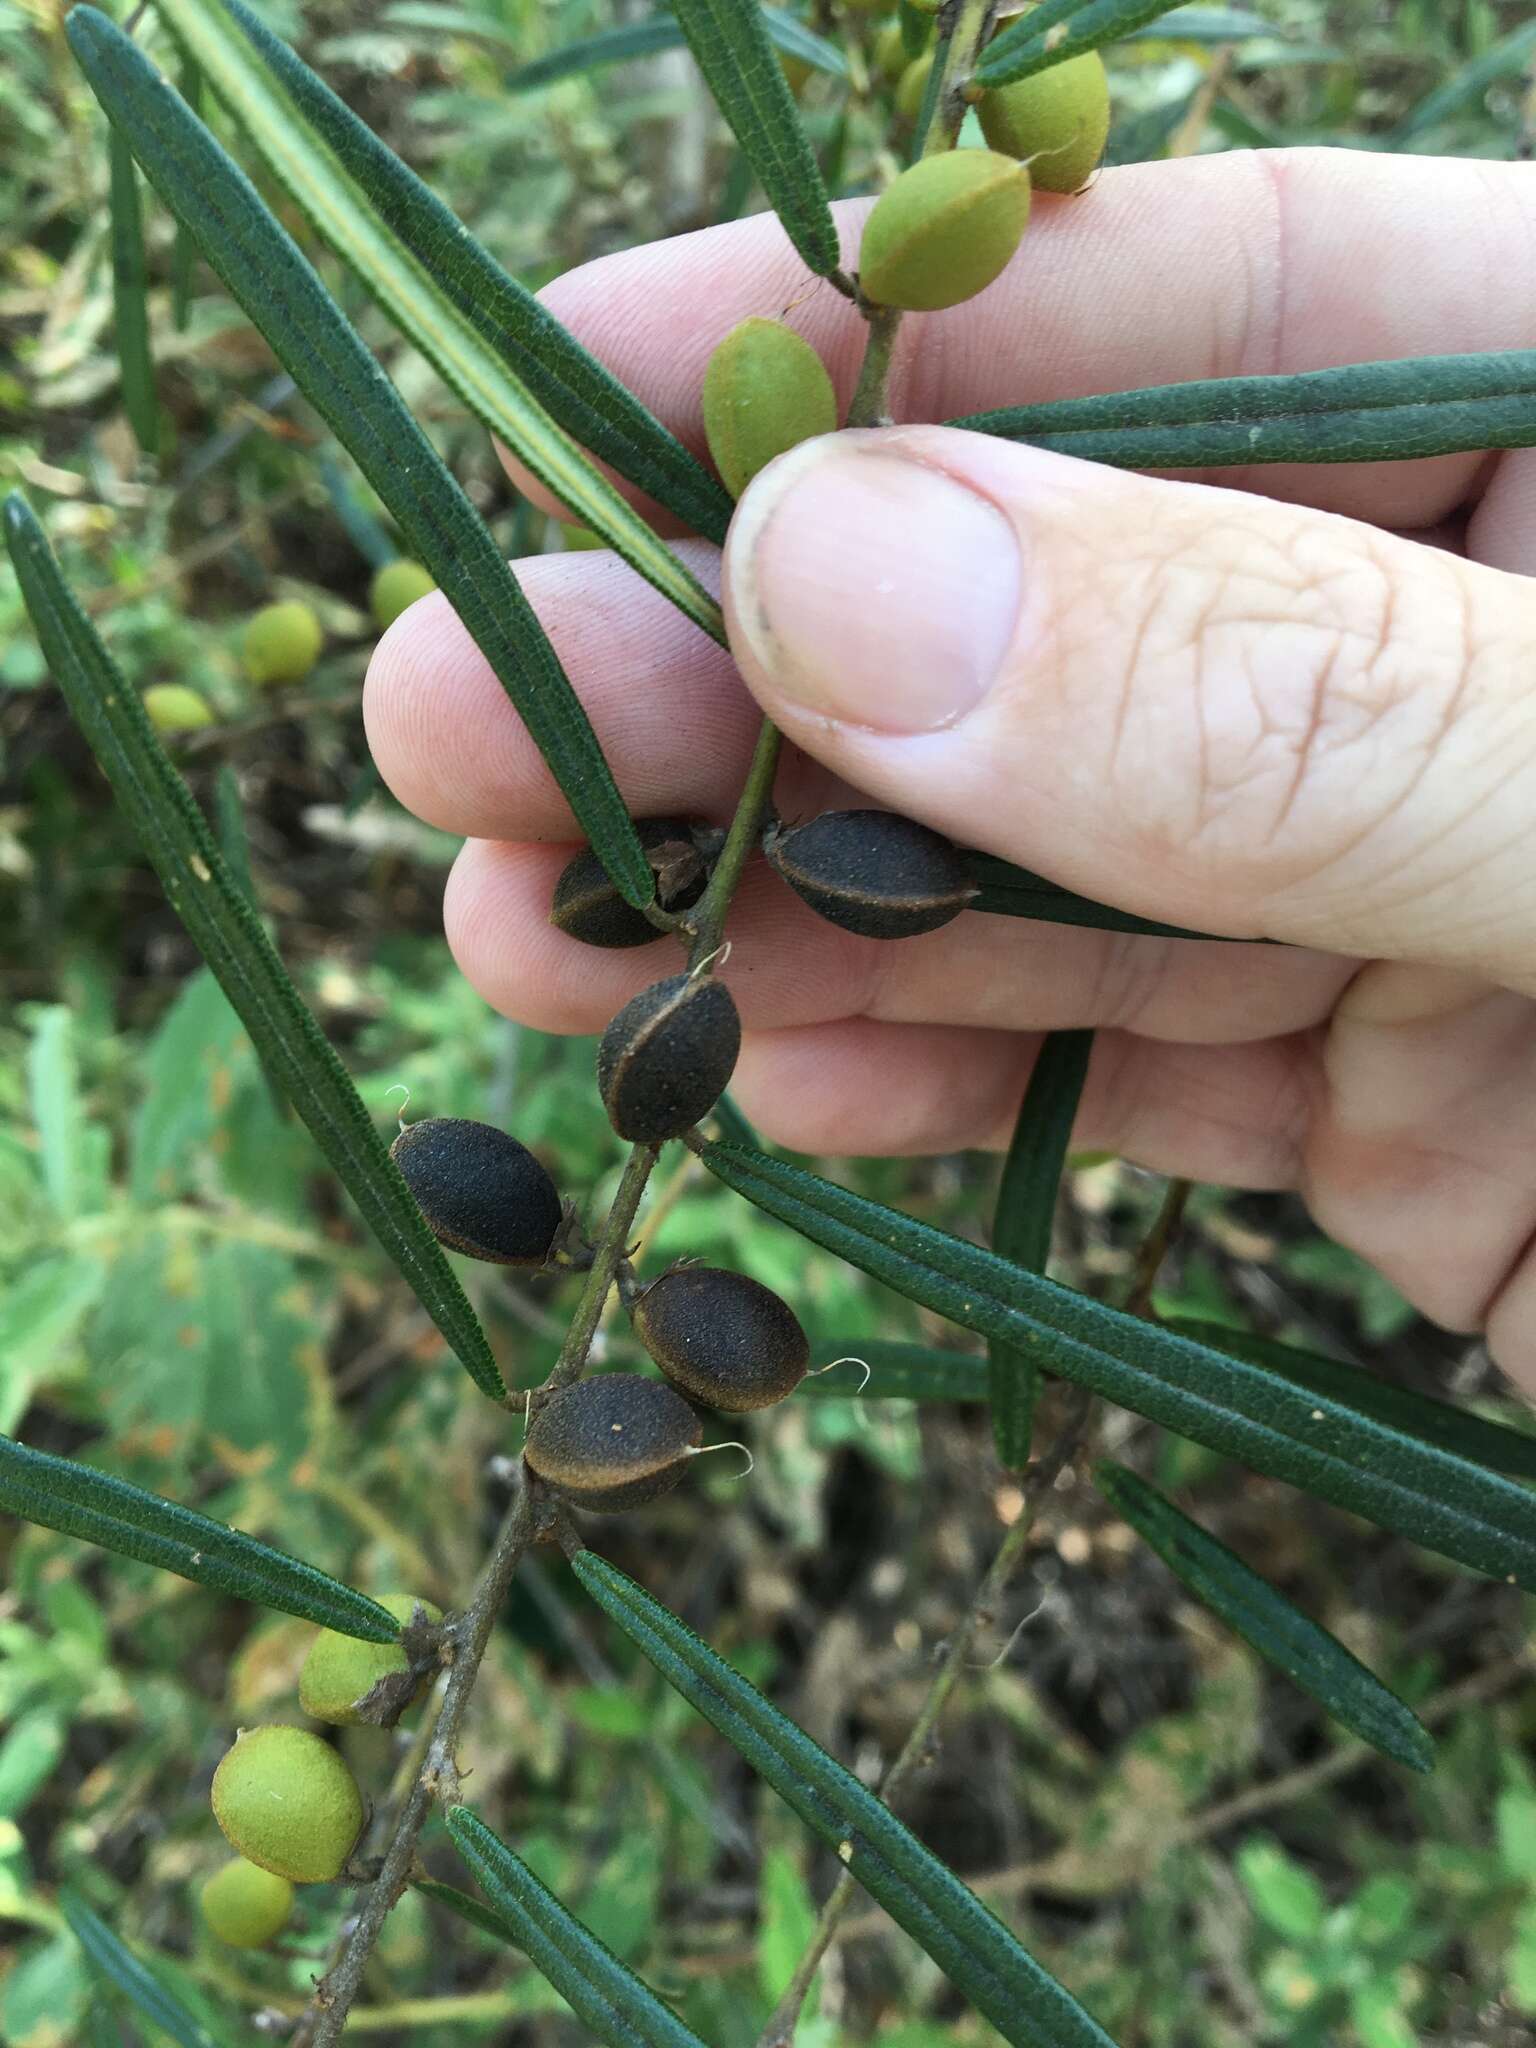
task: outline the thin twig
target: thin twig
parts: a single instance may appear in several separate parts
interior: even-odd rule
[[[1128,1313],[1143,1317],[1148,1314],[1151,1297],[1163,1262],[1182,1221],[1183,1213],[1192,1189],[1192,1182],[1186,1179],[1173,1179],[1168,1183],[1157,1215],[1139,1251],[1125,1308]]]

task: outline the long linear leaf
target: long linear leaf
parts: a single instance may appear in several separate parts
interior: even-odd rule
[[[50,668],[179,915],[244,1024],[268,1074],[296,1108],[379,1240],[477,1384],[495,1399],[505,1390],[478,1320],[345,1070],[297,991],[186,786],[160,744],[139,701],[66,586],[36,519],[19,495],[5,500],[3,525],[21,589]]]
[[[781,8],[764,6],[761,10],[763,25],[771,41],[784,53],[827,75],[846,81],[850,75],[846,57],[836,45],[810,28],[797,16]]]
[[[1167,937],[1225,943],[1221,937],[1152,921],[1093,901],[1019,866],[970,850],[964,856],[968,877],[978,890],[968,906],[970,910],[1136,935]]]
[[[67,35],[94,91],[127,135],[152,184],[198,239],[204,255],[363,472],[482,650],[529,729],[609,874],[628,900],[641,907],[654,896],[654,877],[584,712],[535,615],[486,527],[395,390],[323,288],[317,275],[244,175],[126,36],[95,8],[78,4],[67,17]]]
[[[1326,1630],[1307,1617],[1234,1554],[1123,1465],[1106,1461],[1095,1472],[1096,1483],[1111,1503],[1190,1591],[1263,1656],[1324,1706],[1344,1726],[1394,1760],[1420,1772],[1432,1770],[1435,1756],[1430,1735],[1412,1711]]]
[[[417,1878],[412,1881],[414,1889],[494,1938],[510,1946],[521,1948],[517,1932],[509,1922],[480,1901],[454,1887],[436,1880]]]
[[[1385,147],[1399,151],[1421,133],[1456,113],[1471,100],[1479,99],[1498,79],[1517,73],[1536,44],[1536,23],[1526,22],[1481,53],[1434,89],[1396,125]]]
[[[626,23],[582,37],[527,63],[506,76],[505,88],[516,93],[542,89],[567,77],[576,76],[617,63],[632,61],[684,46],[685,40],[680,24],[664,14]]]
[[[1178,0],[1043,0],[1043,4],[1021,17],[992,41],[977,66],[974,79],[983,87],[993,87],[1025,77],[1126,36],[1160,16],[1174,12]]]
[[[303,1618],[359,1640],[383,1643],[398,1640],[401,1625],[373,1600],[302,1561],[186,1507],[71,1459],[36,1450],[0,1435],[0,1508],[24,1519],[175,1574],[229,1596]]]
[[[682,1621],[613,1567],[585,1549],[572,1560],[572,1569],[592,1597],[681,1695],[727,1739],[819,1838],[835,1848],[845,1867],[919,1944],[1008,2041],[1020,2048],[1113,2048],[1110,2038],[1080,2004],[1037,1963],[983,1903],[864,1786],[696,1636]]]
[[[136,2009],[184,2048],[220,2048],[216,2038],[158,1981],[106,1922],[75,1893],[65,1888],[59,1895],[60,1911],[93,1966],[123,1993]]]
[[[1193,1340],[1231,1353],[1278,1372],[1301,1386],[1326,1394],[1411,1436],[1418,1437],[1471,1462],[1522,1479],[1536,1480],[1536,1437],[1387,1381],[1371,1371],[1270,1338],[1195,1318],[1164,1317],[1165,1326]]]
[[[1121,39],[1132,42],[1160,39],[1199,43],[1221,43],[1277,35],[1275,25],[1249,10],[1220,7],[1190,5],[1176,7],[1162,19],[1125,34]]]
[[[138,181],[131,150],[115,128],[110,135],[110,218],[113,288],[113,319],[124,409],[140,447],[151,457],[159,453],[160,420],[149,335],[147,303],[148,278]]]
[[[838,269],[839,245],[824,183],[759,8],[736,0],[673,0],[674,10],[712,94],[798,253],[814,273],[825,276]]]
[[[715,599],[543,407],[504,353],[464,311],[465,292],[445,290],[378,217],[334,150],[309,127],[250,46],[259,42],[268,55],[281,45],[243,8],[213,0],[165,0],[158,10],[247,134],[263,161],[319,233],[360,279],[387,316],[426,357],[488,429],[502,439],[566,507],[702,628],[724,644],[724,624]],[[449,246],[465,232],[452,215],[431,225]],[[291,55],[288,70],[303,66]]]
[[[461,1805],[450,1808],[446,1823],[455,1843],[497,1911],[515,1931],[519,1945],[585,2024],[612,2048],[704,2048],[704,2044],[677,2016],[535,1877],[532,1871],[469,1809]]]
[[[1109,1307],[947,1233],[852,1193],[775,1157],[703,1141],[698,1152],[716,1176],[758,1206],[906,1297],[977,1333],[1025,1348],[1049,1370],[1222,1454],[1295,1485],[1482,1572],[1536,1589],[1536,1496],[1458,1456],[1405,1434],[1328,1394],[1305,1389],[1271,1371]]]
[[[192,288],[198,255],[196,243],[184,223],[177,223],[172,260],[172,300],[173,322],[178,333],[185,331],[190,314]],[[179,82],[181,95],[191,111],[200,118],[203,112],[204,94],[202,74],[194,63],[188,62],[181,67]]]
[[[1193,469],[1285,463],[1340,463],[1411,460],[1439,454],[1536,445],[1536,349],[1389,360],[1283,375],[1203,380],[1016,407],[959,417],[948,423],[1123,468]]]
[[[566,432],[697,532],[718,543],[723,541],[733,507],[730,496],[708,470],[492,256],[426,183],[375,135],[308,65],[238,0],[227,9],[256,52],[377,213],[460,313]]]
[[[1093,1043],[1092,1030],[1055,1031],[1046,1036],[1032,1070],[1001,1177],[992,1230],[993,1249],[1001,1255],[1037,1273],[1046,1270],[1061,1178]],[[1029,1457],[1040,1376],[1038,1362],[1031,1354],[997,1339],[989,1343],[991,1413],[998,1458],[1006,1469],[1021,1469]]]
[[[796,1393],[811,1398],[981,1402],[989,1399],[989,1360],[976,1355],[887,1341],[855,1338],[840,1342],[817,1338],[812,1346],[816,1368],[838,1367],[837,1371],[816,1371],[802,1379]],[[870,1367],[867,1382],[857,1367],[861,1364]]]

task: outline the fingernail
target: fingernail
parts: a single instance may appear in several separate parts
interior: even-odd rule
[[[892,734],[930,731],[954,723],[984,698],[1005,657],[1019,611],[1023,566],[1014,527],[990,500],[929,462],[902,453],[889,432],[828,436],[784,457],[746,492],[731,537],[727,571],[733,630],[758,665],[770,693],[805,712]]]

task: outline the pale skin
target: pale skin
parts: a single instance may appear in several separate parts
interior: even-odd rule
[[[1081,199],[1042,200],[1011,269],[970,305],[905,321],[891,394],[898,429],[810,442],[765,470],[744,495],[724,553],[683,541],[689,562],[723,592],[734,660],[608,555],[545,557],[517,567],[636,813],[728,817],[764,709],[791,740],[777,792],[787,818],[868,802],[897,810],[1088,894],[1162,921],[1286,945],[1170,943],[967,913],[942,931],[894,944],[858,940],[820,921],[757,863],[736,900],[726,972],[747,1030],[733,1091],[767,1138],[812,1152],[905,1154],[1004,1145],[1043,1031],[1085,1025],[1099,1031],[1075,1139],[1164,1172],[1249,1188],[1299,1190],[1321,1228],[1370,1260],[1433,1320],[1485,1337],[1507,1371],[1536,1393],[1536,564],[1536,450],[1362,466],[1228,470],[1197,480],[1142,477],[919,422],[1006,404],[1210,376],[1289,372],[1385,357],[1525,347],[1536,330],[1536,166],[1304,151],[1223,156],[1107,171]],[[367,730],[383,776],[412,811],[467,840],[448,885],[444,920],[459,965],[498,1010],[546,1031],[594,1033],[641,987],[676,968],[676,942],[619,954],[582,947],[548,925],[549,895],[576,836],[569,811],[502,690],[444,600],[414,604],[382,639],[367,680]],[[813,288],[775,221],[766,217],[596,262],[548,288],[551,308],[692,447],[702,449],[698,394],[709,349],[743,316],[790,311],[848,399],[862,352],[863,322],[830,288]],[[838,209],[850,261],[863,206]]]

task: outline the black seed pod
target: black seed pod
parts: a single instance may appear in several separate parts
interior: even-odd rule
[[[390,1151],[436,1238],[447,1247],[476,1258],[509,1265],[542,1266],[562,1220],[562,1204],[554,1183],[540,1161],[520,1142],[493,1126],[473,1120],[446,1117],[421,1119],[404,1127]]]
[[[963,911],[975,893],[957,848],[940,834],[897,814],[873,810],[829,812],[799,827],[770,828],[763,847],[771,864],[813,911],[847,931],[874,938],[896,939],[937,929]]]
[[[616,1133],[632,1143],[657,1143],[682,1135],[712,1108],[730,1079],[740,1049],[740,1020],[730,992],[717,980],[682,974],[653,984],[625,1005],[606,1028],[597,1055],[597,1077],[601,1095]]]
[[[702,1433],[699,1418],[680,1396],[663,1383],[636,1374],[613,1374],[579,1381],[555,1391],[540,1408],[529,1429],[524,1454],[528,1467],[555,1492],[574,1503],[594,1510],[618,1510],[642,1505],[670,1491],[682,1478]]]
[[[789,1306],[768,1288],[740,1273],[704,1267],[680,1267],[662,1276],[636,1301],[632,1324],[641,1343],[668,1378],[690,1397],[722,1412],[741,1413],[767,1407],[789,1396],[809,1369],[809,1344],[804,1330]]]
[[[651,942],[664,935],[620,895],[595,853],[589,849],[574,856],[561,873],[553,894],[550,921],[570,936],[586,944],[612,949],[634,947]],[[688,823],[674,819],[638,820],[636,830],[657,878],[657,900],[667,910],[690,908],[701,896],[708,872]]]

